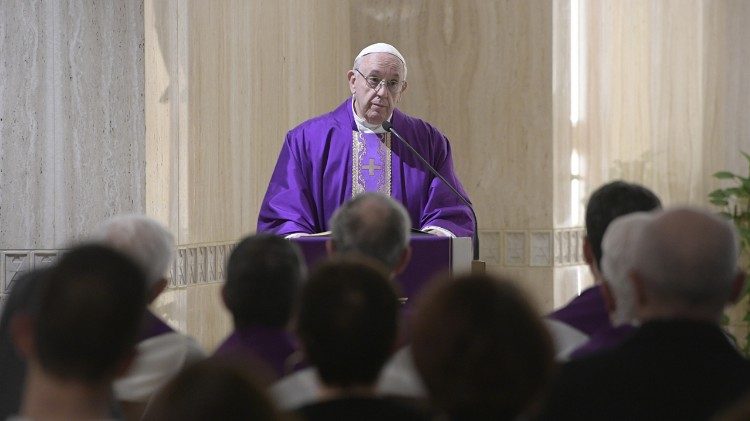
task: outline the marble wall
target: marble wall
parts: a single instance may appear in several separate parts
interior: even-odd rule
[[[0,2],[0,281],[4,294],[19,272],[54,261],[59,251],[72,241],[81,240],[105,219],[117,213],[144,211],[145,197],[144,48],[143,3],[136,1],[120,1],[114,2],[9,0]]]
[[[720,184],[709,176],[719,169],[745,170],[739,149],[749,150],[750,79],[743,70],[750,65],[750,6],[743,0],[574,0],[550,2],[545,0],[414,0],[398,2],[383,0],[257,0],[164,0],[89,2],[72,0],[52,2],[7,0],[0,7],[0,282],[35,264],[49,264],[69,241],[80,239],[110,214],[142,211],[168,225],[177,236],[180,255],[173,268],[173,286],[154,308],[176,325],[196,335],[210,350],[231,326],[218,298],[222,256],[239,238],[254,231],[258,209],[286,131],[303,120],[332,109],[348,95],[345,74],[359,49],[378,40],[397,45],[409,62],[409,86],[400,108],[434,124],[450,137],[457,171],[475,204],[480,221],[482,254],[491,271],[513,276],[545,310],[560,305],[589,281],[581,256],[583,204],[592,190],[615,177],[645,183],[668,202],[706,204],[706,193]]]

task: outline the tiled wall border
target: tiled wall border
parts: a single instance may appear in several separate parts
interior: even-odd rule
[[[585,229],[580,227],[546,230],[480,230],[480,258],[490,265],[512,267],[557,267],[572,266],[584,264],[582,250],[583,240],[585,236]]]
[[[169,272],[169,288],[176,288],[205,283],[218,282],[223,280],[226,262],[236,242],[229,243],[188,245],[178,247],[176,255]],[[9,250],[0,250],[0,309],[7,299],[7,295],[14,282],[26,272],[32,269],[45,267],[54,264],[57,260],[67,250],[59,249],[24,250],[13,249]]]

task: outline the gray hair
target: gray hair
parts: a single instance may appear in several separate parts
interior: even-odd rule
[[[376,259],[392,270],[398,265],[400,257],[408,245],[411,222],[406,209],[399,203],[388,196],[378,193],[364,193],[342,205],[333,215],[330,222],[332,233],[332,241],[337,253],[358,253]]]
[[[615,219],[608,227],[603,237],[602,244],[602,273],[604,280],[610,288],[616,302],[616,307],[612,315],[612,321],[615,326],[628,323],[633,323],[635,319],[635,296],[633,287],[629,277],[630,272],[633,266],[634,255],[636,251],[636,242],[649,221],[654,220],[654,214],[643,212],[635,212]]]
[[[131,215],[116,216],[106,222],[98,231],[95,238],[103,244],[111,247],[125,254],[135,261],[145,273],[147,282],[149,286],[166,276],[174,255],[175,243],[173,235],[157,221],[142,215]]]
[[[663,306],[673,308],[680,308],[688,312],[708,314],[718,317],[731,296],[733,279],[738,272],[737,263],[739,251],[736,230],[730,222],[706,211],[693,208],[674,208],[659,215],[645,227],[638,241],[634,261],[634,270],[641,276],[646,290]]]

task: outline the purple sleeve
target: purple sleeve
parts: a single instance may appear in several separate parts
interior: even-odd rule
[[[306,178],[305,168],[300,161],[299,143],[290,132],[287,136],[283,145],[259,212],[257,230],[259,232],[270,232],[279,235],[285,235],[296,232],[311,233],[317,233],[319,225],[316,220],[313,202]]]
[[[431,226],[437,226],[448,230],[458,237],[469,237],[473,235],[474,227],[470,209],[439,178],[433,177],[429,188],[427,200],[422,212],[421,227]],[[433,164],[438,172],[444,177],[468,200],[468,196],[464,190],[454,171],[449,140],[433,129],[438,141],[434,143],[435,147]]]

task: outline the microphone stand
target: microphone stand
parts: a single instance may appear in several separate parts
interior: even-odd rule
[[[383,129],[395,135],[395,137],[415,155],[433,175],[441,180],[470,210],[473,217],[474,229],[472,239],[473,254],[472,269],[472,273],[483,273],[485,270],[485,262],[479,260],[479,248],[478,225],[478,219],[471,203],[441,174],[416,151],[397,131],[393,129],[392,124],[387,120],[382,123]]]

